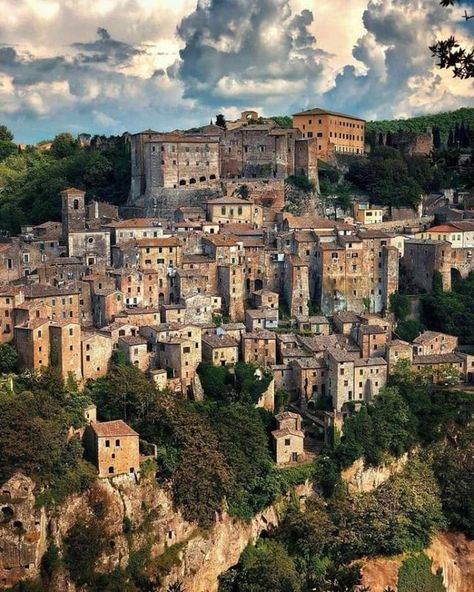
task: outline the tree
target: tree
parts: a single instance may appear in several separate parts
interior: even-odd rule
[[[215,125],[220,127],[224,129],[226,129],[226,122],[225,117],[223,114],[220,114],[216,115],[216,120]]]
[[[255,547],[247,547],[241,558],[242,565],[244,569],[244,577],[239,587],[241,592],[301,592],[300,579],[294,562],[283,545],[277,541],[271,540],[260,540]]]
[[[97,518],[90,518],[88,519],[81,519],[72,526],[67,533],[64,542],[64,562],[74,582],[81,586],[86,585],[90,586],[94,583],[95,577],[95,570],[96,564],[101,554],[105,550],[106,540],[106,536],[103,525]]]
[[[63,158],[71,156],[79,149],[79,144],[73,137],[70,133],[65,132],[57,135],[54,139],[51,146],[51,153],[58,158]]]
[[[4,125],[0,125],[0,142],[12,142],[14,138],[14,137],[13,133]]]
[[[439,40],[429,48],[432,53],[432,56],[438,58],[437,66],[441,69],[448,69],[452,70],[454,76],[462,79],[466,79],[474,77],[474,49],[463,48],[458,42],[454,36],[451,36],[446,39]],[[446,8],[454,6],[455,0],[441,0],[440,5]],[[474,17],[474,15],[468,15],[466,10],[464,16],[466,22]]]
[[[420,553],[406,558],[399,569],[398,576],[397,588],[399,592],[446,592],[441,571],[433,575],[432,568],[432,560],[424,553]]]
[[[13,142],[7,141],[0,141],[0,162],[5,160],[10,156],[18,152],[18,150],[17,146]]]
[[[6,373],[13,372],[16,367],[18,359],[18,355],[15,349],[11,345],[7,344],[0,344],[0,373]]]

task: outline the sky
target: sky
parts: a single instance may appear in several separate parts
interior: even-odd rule
[[[474,21],[462,22],[463,7],[446,10],[435,0],[0,0],[0,122],[12,129],[18,142],[36,142],[66,130],[72,133],[119,134],[150,128],[161,131],[204,125],[221,112],[229,119],[237,118],[241,110],[254,109],[264,116],[282,115],[317,106],[346,112],[369,119],[404,117],[474,105],[474,82],[453,79],[450,73],[438,70],[427,48],[436,39],[452,34],[472,45]]]

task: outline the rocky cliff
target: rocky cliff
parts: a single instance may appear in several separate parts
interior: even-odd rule
[[[474,541],[467,540],[464,535],[457,533],[439,533],[434,538],[426,553],[433,561],[432,567],[434,572],[441,568],[444,582],[447,592],[472,592],[474,588]],[[370,588],[371,592],[381,592],[389,586],[396,590],[399,569],[404,558],[398,557],[396,558],[375,558],[364,561],[362,569],[363,578],[362,583]]]
[[[267,508],[248,523],[237,521],[224,512],[217,516],[213,527],[205,531],[186,521],[174,508],[168,492],[156,484],[153,471],[148,471],[137,482],[132,475],[113,479],[96,481],[91,489],[83,494],[69,497],[62,506],[47,510],[37,507],[35,484],[28,478],[19,473],[2,486],[0,509],[3,519],[0,525],[0,588],[5,588],[24,578],[37,578],[40,573],[41,560],[48,546],[53,544],[62,550],[67,533],[78,520],[96,516],[100,507],[100,520],[107,542],[106,548],[100,557],[97,566],[99,572],[107,573],[118,567],[126,568],[131,555],[147,548],[150,560],[146,567],[146,576],[156,584],[156,590],[164,590],[170,582],[180,580],[187,592],[215,592],[218,587],[218,576],[238,562],[241,553],[247,544],[257,538],[263,531],[272,529],[278,524],[279,516],[277,506]],[[49,586],[50,592],[78,592],[80,588],[76,588],[65,568],[56,569]],[[299,488],[299,495],[305,497],[312,491],[310,485]]]

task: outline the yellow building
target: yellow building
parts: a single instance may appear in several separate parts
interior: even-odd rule
[[[293,115],[293,126],[301,131],[304,138],[318,138],[318,157],[322,160],[330,160],[333,153],[360,154],[364,154],[365,120],[350,115],[339,113],[317,108],[300,112]]]
[[[383,221],[383,216],[384,212],[383,208],[379,208],[371,206],[366,203],[356,202],[353,204],[354,216],[355,221],[360,223],[364,225],[380,223],[384,222]]]
[[[423,232],[420,232],[415,235],[416,238],[450,242],[454,248],[463,248],[463,232],[450,224],[445,224],[443,225],[434,226]]]
[[[244,200],[237,197],[225,196],[224,197],[207,201],[208,220],[213,223],[226,224],[254,224],[260,226],[263,222],[263,208],[255,204],[251,201]]]

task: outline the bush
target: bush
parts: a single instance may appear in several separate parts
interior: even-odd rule
[[[446,592],[441,573],[432,574],[432,562],[426,554],[422,553],[409,557],[404,560],[399,570],[397,588],[399,592]]]
[[[97,518],[90,518],[88,519],[82,519],[75,523],[68,531],[64,540],[64,562],[74,582],[80,586],[89,585],[93,585],[96,576],[95,569],[97,561],[106,548],[106,537],[102,523]]]

